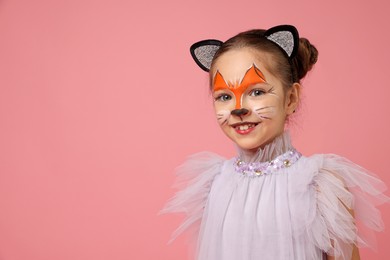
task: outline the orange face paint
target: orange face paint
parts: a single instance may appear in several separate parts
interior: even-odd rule
[[[240,83],[226,83],[222,75],[217,70],[214,80],[214,86],[213,91],[224,90],[230,90],[235,96],[236,100],[236,104],[235,109],[240,109],[242,105],[242,96],[243,94],[249,86],[260,83],[265,83],[266,81],[264,76],[262,72],[254,65],[249,69],[247,70],[243,78]]]

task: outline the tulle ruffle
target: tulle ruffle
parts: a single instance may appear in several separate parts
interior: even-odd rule
[[[380,180],[363,168],[346,159],[336,155],[330,154],[328,155],[318,155],[312,156],[311,160],[317,161],[319,165],[319,170],[313,173],[312,185],[316,192],[316,212],[307,230],[308,238],[320,249],[330,255],[334,255],[341,259],[350,259],[353,245],[360,247],[376,247],[374,231],[382,231],[384,227],[380,213],[376,206],[389,201],[389,198],[382,193],[386,190],[386,185]],[[354,216],[350,215],[353,210]]]
[[[193,239],[197,239],[196,237],[199,232],[202,217],[213,180],[221,171],[221,167],[225,159],[215,154],[207,152],[202,152],[190,156],[187,161],[177,168],[176,174],[177,176],[174,188],[180,190],[168,202],[160,212],[160,214],[171,213],[185,213],[185,218],[181,225],[175,230],[169,242],[171,242],[184,231],[190,228],[193,232]]]

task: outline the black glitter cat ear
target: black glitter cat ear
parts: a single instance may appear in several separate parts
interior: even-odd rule
[[[191,55],[199,67],[204,70],[204,71],[209,72],[211,65],[211,63],[215,54],[221,46],[222,42],[218,40],[204,40],[193,44],[190,48]]]
[[[299,35],[297,30],[294,26],[290,25],[282,25],[274,27],[273,27],[267,30],[264,34],[265,37],[269,40],[277,44],[287,55],[289,59],[292,59],[297,54],[299,42]]]

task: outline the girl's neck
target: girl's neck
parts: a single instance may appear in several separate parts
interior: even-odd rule
[[[284,133],[277,137],[269,143],[262,148],[258,148],[257,150],[245,150],[238,148],[239,157],[242,161],[249,162],[261,162],[270,161],[282,154],[292,149],[293,149],[290,138],[289,132],[285,131]]]

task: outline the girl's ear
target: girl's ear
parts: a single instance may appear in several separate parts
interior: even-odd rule
[[[300,99],[300,93],[301,85],[298,83],[294,83],[288,91],[287,90],[286,97],[286,114],[288,115],[292,115],[290,114],[294,113],[298,106]]]
[[[265,37],[269,40],[277,44],[287,55],[289,59],[291,59],[297,54],[299,42],[299,35],[297,30],[294,26],[290,25],[278,25],[280,26],[273,27],[267,30],[264,34]]]
[[[218,40],[214,40],[210,39],[211,40],[205,40],[195,43],[190,47],[190,51],[191,55],[197,64],[200,68],[207,72],[209,72],[211,65],[211,63],[215,54],[221,46],[222,42]]]

